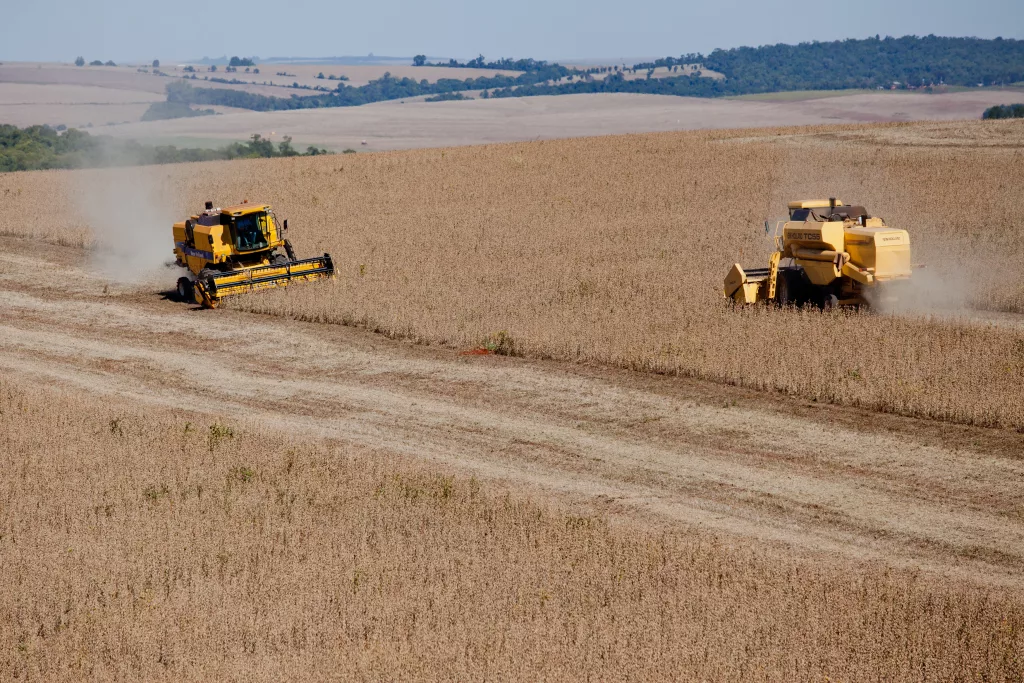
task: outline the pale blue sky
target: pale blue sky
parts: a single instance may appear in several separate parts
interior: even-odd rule
[[[251,0],[247,1],[174,0],[159,2],[136,0],[6,0],[0,29],[0,60],[71,61],[79,54],[91,59],[123,61],[160,59],[170,62],[209,55],[326,56],[367,54],[405,56],[421,53],[436,56],[532,57],[546,59],[644,57],[708,51],[719,47],[904,34],[1024,38],[1024,0],[937,1],[907,0],[863,0],[851,2],[736,0],[627,2],[622,0],[518,0],[493,4],[480,0],[380,0],[358,3],[317,0]]]

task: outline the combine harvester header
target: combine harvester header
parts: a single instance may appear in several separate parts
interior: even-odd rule
[[[288,228],[288,222],[279,223],[269,204],[242,204],[217,209],[208,201],[203,212],[173,226],[174,248],[177,265],[189,269],[190,275],[178,279],[177,294],[182,301],[193,301],[207,308],[215,308],[224,297],[286,285],[296,281],[306,281],[335,276],[331,255],[301,260],[296,259],[291,243],[282,236]]]
[[[803,305],[809,303],[825,308],[840,305],[855,306],[880,303],[897,297],[899,286],[909,281],[912,269],[909,234],[904,230],[888,227],[881,218],[870,216],[864,207],[844,204],[835,199],[795,201],[789,204],[789,220],[776,223],[774,233],[776,251],[772,253],[767,268],[745,268],[735,263],[725,278],[724,295],[740,305],[768,301],[783,305]],[[766,220],[765,233],[773,234]]]

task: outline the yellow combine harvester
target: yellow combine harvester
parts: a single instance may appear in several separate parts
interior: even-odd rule
[[[736,263],[725,278],[724,295],[735,302],[745,304],[768,301],[783,305],[803,305],[809,303],[825,308],[840,305],[876,304],[895,297],[900,283],[908,282],[911,275],[910,239],[907,231],[888,227],[881,218],[869,216],[864,207],[848,205],[833,199],[797,201],[789,204],[789,220],[776,222],[774,232],[776,251],[771,255],[767,268],[746,269]],[[773,233],[766,220],[765,233]]]
[[[173,226],[174,251],[178,265],[188,269],[192,276],[180,278],[177,283],[177,294],[182,301],[193,301],[212,309],[225,297],[258,290],[287,285],[295,281],[334,277],[334,267],[330,255],[297,261],[291,243],[282,236],[288,227],[287,220],[280,224],[268,204],[251,204],[247,202],[224,208],[214,208],[212,202],[207,202],[203,212]]]

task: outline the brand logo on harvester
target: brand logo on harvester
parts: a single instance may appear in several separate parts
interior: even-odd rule
[[[201,258],[208,260],[212,260],[213,256],[212,252],[199,250],[189,247],[183,242],[175,243],[186,255]]]
[[[789,235],[791,239],[802,240],[821,240],[821,232],[790,232]]]
[[[887,242],[897,242],[902,241],[902,235],[893,235],[891,236],[882,236],[880,241]]]

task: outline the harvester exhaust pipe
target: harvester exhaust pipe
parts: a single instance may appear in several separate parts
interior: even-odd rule
[[[206,201],[205,204],[205,210],[211,210],[215,207],[213,207],[213,202],[211,201]]]
[[[837,201],[835,197],[831,197],[829,198],[830,208],[834,209],[837,206],[836,201]]]

